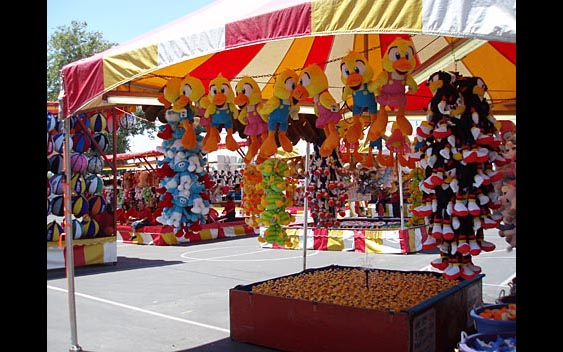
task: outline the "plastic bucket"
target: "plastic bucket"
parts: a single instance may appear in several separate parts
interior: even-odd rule
[[[516,331],[516,320],[498,320],[483,318],[479,314],[486,309],[499,309],[504,307],[508,307],[508,303],[503,304],[486,305],[472,309],[470,312],[470,316],[473,318],[478,333],[494,333],[510,331]]]
[[[461,335],[462,339],[458,344],[458,348],[460,352],[473,352],[488,351],[491,349],[484,349],[480,344],[478,340],[488,344],[489,343],[497,340],[499,336],[503,339],[513,338],[516,343],[516,331],[506,331],[508,332],[492,333],[479,333],[467,336],[463,331]],[[516,346],[512,349],[505,345],[503,351],[516,351]]]

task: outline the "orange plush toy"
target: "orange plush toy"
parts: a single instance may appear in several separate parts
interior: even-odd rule
[[[377,104],[375,98],[375,83],[373,79],[374,72],[367,59],[362,55],[356,52],[352,51],[341,59],[341,80],[345,85],[342,95],[342,100],[346,101],[351,95],[353,100],[352,112],[353,114],[353,123],[348,129],[346,135],[346,140],[352,145],[358,142],[361,138],[363,134],[363,125],[361,121],[361,114],[366,108],[370,115],[370,125],[374,122],[377,117]]]
[[[316,64],[311,64],[302,71],[299,77],[299,82],[295,91],[295,96],[301,99],[312,97],[314,102],[314,109],[317,116],[315,124],[317,128],[321,128],[324,130],[326,137],[320,148],[319,152],[322,157],[326,157],[330,155],[334,149],[338,147],[340,143],[340,137],[335,127],[342,118],[338,104],[328,90],[328,80],[323,70]]]
[[[245,125],[244,134],[250,137],[250,145],[244,160],[246,164],[250,163],[259,150],[262,143],[267,137],[268,128],[267,124],[258,113],[257,109],[262,106],[262,97],[261,90],[256,81],[250,77],[243,77],[236,85],[235,89],[236,95],[234,102],[240,109],[238,120]]]
[[[229,81],[219,73],[217,77],[210,81],[208,97],[209,104],[205,112],[205,118],[211,118],[211,124],[207,133],[202,143],[202,149],[208,153],[217,150],[220,139],[220,129],[225,128],[227,132],[226,141],[227,150],[235,151],[240,147],[233,136],[233,119],[238,118],[238,111],[234,102],[234,92]]]
[[[416,93],[418,86],[411,74],[416,65],[414,46],[410,40],[399,38],[395,38],[389,45],[382,60],[383,71],[378,76],[375,81],[375,93],[377,101],[380,105],[378,117],[375,124],[372,124],[368,132],[368,139],[373,140],[378,138],[385,131],[388,119],[386,107],[398,107],[398,111],[396,116],[398,128],[400,128],[403,134],[408,135],[412,135],[412,127],[405,114],[405,109],[407,102],[405,87],[406,85],[410,93]]]
[[[290,69],[284,69],[276,79],[273,89],[273,96],[260,108],[258,108],[258,112],[268,124],[268,135],[260,149],[259,158],[264,160],[275,154],[277,150],[277,144],[275,138],[277,132],[279,141],[284,151],[289,152],[293,151],[293,145],[291,141],[287,136],[288,122],[290,115],[297,115],[298,109],[298,100],[293,95],[298,79],[297,73]]]

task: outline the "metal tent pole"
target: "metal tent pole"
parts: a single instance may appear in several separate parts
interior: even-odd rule
[[[398,178],[399,188],[400,211],[400,226],[402,231],[404,228],[404,211],[403,206],[404,208],[403,195],[403,190],[402,173],[402,169],[401,165],[398,160],[398,155],[396,152],[395,158],[397,165]]]
[[[310,145],[308,141],[306,144],[305,168],[305,176],[304,199],[304,227],[303,250],[303,270],[306,270],[307,244],[308,230],[308,199],[306,193],[308,189],[309,183],[309,161]]]
[[[71,171],[70,125],[71,124],[70,117],[66,118],[63,114],[63,99],[64,93],[62,90],[59,99],[59,117],[64,118],[64,145],[63,156],[65,173],[64,194],[65,237],[66,245],[66,267],[68,294],[69,316],[71,332],[71,345],[68,351],[82,351],[82,349],[78,344],[77,331],[75,298],[74,275],[73,235],[72,211],[71,180],[72,176]]]

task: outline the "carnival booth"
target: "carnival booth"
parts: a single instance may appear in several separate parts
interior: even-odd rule
[[[208,154],[217,150],[220,143],[244,156],[242,204],[246,226],[261,232],[257,239],[262,246],[307,250],[312,248],[377,253],[407,253],[437,248],[440,254],[430,263],[439,273],[419,272],[414,276],[454,283],[426,300],[360,311],[353,318],[375,327],[364,330],[360,323],[353,339],[379,346],[394,345],[394,351],[451,350],[463,329],[470,329],[468,306],[481,303],[481,269],[472,263],[472,257],[495,248],[483,238],[483,230],[498,226],[498,167],[502,164],[500,126],[494,114],[515,113],[515,1],[482,4],[477,2],[424,1],[345,2],[296,0],[287,2],[217,1],[158,30],[87,59],[66,65],[61,72],[66,93],[62,97],[65,118],[96,109],[144,105],[145,119],[162,122],[158,133],[164,158],[157,164],[159,201],[163,211],[156,221],[170,228],[176,241],[190,241],[203,233],[212,207],[208,191],[215,185],[205,168]],[[232,339],[288,350],[332,351],[344,349],[342,343],[329,338],[329,343],[305,343],[310,333],[274,336],[269,331],[298,330],[307,320],[326,327],[323,336],[338,336],[349,310],[338,306],[343,300],[324,306],[315,295],[306,296],[312,300],[281,298],[269,288],[257,292],[254,284],[230,290]],[[399,198],[398,216],[350,217],[369,192],[359,189],[385,184],[390,172],[396,179],[395,197]],[[301,167],[278,156],[280,150],[290,154],[300,139],[308,143]],[[302,187],[303,221],[299,225],[291,211],[298,187]],[[371,272],[359,270],[359,287],[370,289]],[[241,149],[235,135],[247,139],[248,147]],[[289,310],[297,320],[281,317]],[[423,116],[413,127],[412,115]],[[432,305],[444,297],[445,305]],[[267,320],[260,312],[269,311]],[[388,298],[396,304],[398,296]]]
[[[57,119],[57,115],[47,110],[47,270],[65,268],[69,253],[73,253],[74,265],[79,266],[117,262],[117,253],[113,199],[105,194],[101,175],[109,144],[107,132],[107,120],[103,114],[95,113],[90,115],[82,114],[72,119],[70,133],[66,142],[63,123]],[[65,230],[65,225],[69,221],[70,231]],[[65,176],[65,167],[69,171],[70,177]],[[63,156],[65,147],[69,147],[64,158]],[[72,242],[71,250],[69,251],[68,241]],[[65,208],[69,208],[69,213],[65,215]],[[71,239],[65,234],[72,233]]]

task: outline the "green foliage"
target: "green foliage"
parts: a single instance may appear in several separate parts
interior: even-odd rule
[[[87,31],[87,22],[71,21],[70,26],[59,26],[49,38],[48,42],[47,59],[47,100],[57,102],[62,83],[60,76],[62,67],[68,64],[104,51],[116,45],[116,43],[111,43],[103,39],[103,33],[96,31]],[[144,113],[139,107],[134,114],[139,117],[134,127],[127,131],[119,128],[117,135],[117,153],[130,152],[130,144],[127,137],[141,134],[145,134],[151,139],[155,138],[149,133],[156,130],[155,124],[143,119]],[[107,154],[113,153],[113,137],[108,133],[108,138],[110,142],[110,149]]]
[[[61,69],[65,65],[107,50],[116,44],[104,40],[101,32],[93,31],[88,31],[86,22],[71,21],[70,26],[59,26],[51,36],[48,41],[47,54],[47,99],[51,101],[57,101],[62,82],[60,76]]]

